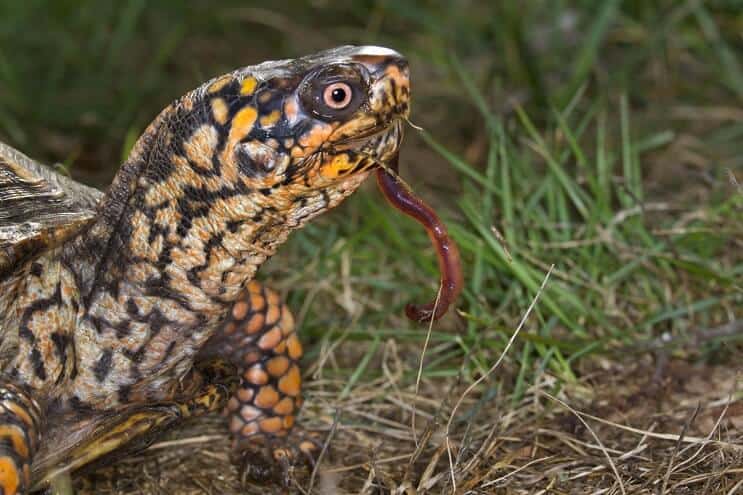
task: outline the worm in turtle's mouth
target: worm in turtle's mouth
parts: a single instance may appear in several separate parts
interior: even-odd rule
[[[419,198],[413,192],[398,175],[398,158],[396,154],[386,167],[377,169],[377,183],[382,193],[392,206],[414,219],[424,227],[436,251],[440,273],[440,286],[436,299],[430,303],[422,304],[407,304],[406,309],[406,315],[412,320],[419,322],[425,322],[438,319],[446,313],[450,305],[455,302],[463,287],[463,278],[458,247],[449,235],[445,226],[433,210]]]
[[[440,272],[440,287],[435,301],[424,304],[407,304],[406,315],[414,321],[423,322],[439,319],[457,299],[463,287],[463,278],[458,247],[449,235],[445,226],[431,207],[424,203],[398,175],[399,147],[402,137],[403,117],[394,120],[391,124],[381,128],[374,128],[343,143],[359,146],[368,153],[370,163],[365,170],[376,168],[377,182],[381,192],[392,206],[414,219],[424,227],[436,251]]]

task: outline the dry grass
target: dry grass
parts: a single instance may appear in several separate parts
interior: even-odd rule
[[[423,378],[417,395],[415,381],[403,378],[416,370],[416,348],[401,348],[392,340],[382,343],[369,364],[382,371],[378,379],[357,382],[349,391],[343,381],[320,378],[309,383],[302,421],[306,427],[327,432],[334,428],[328,451],[311,486],[307,470],[297,470],[294,490],[298,493],[340,494],[347,493],[382,493],[623,494],[735,494],[743,485],[743,386],[740,371],[731,366],[709,366],[672,358],[661,369],[647,357],[631,364],[598,359],[585,363],[581,380],[558,389],[558,379],[545,370],[516,405],[502,389],[497,374],[487,379],[479,394],[463,394],[468,385],[453,378]],[[176,431],[147,451],[77,480],[80,493],[123,494],[283,493],[277,486],[241,486],[236,468],[230,463],[229,439],[221,418],[204,418]],[[353,362],[354,351],[341,344],[323,362]],[[456,415],[451,417],[452,405],[462,399]],[[504,375],[514,371],[506,358]],[[417,431],[410,428],[415,412]]]

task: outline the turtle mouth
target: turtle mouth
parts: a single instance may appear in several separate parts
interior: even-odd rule
[[[354,184],[362,180],[374,169],[387,169],[397,155],[403,136],[403,122],[399,117],[386,123],[379,124],[357,133],[353,136],[333,142],[327,142],[319,149],[305,158],[297,165],[297,169],[309,170],[311,168],[320,168],[332,162],[334,156],[346,155],[347,160],[353,162],[352,166],[337,171],[336,179],[344,187],[348,186],[347,182]],[[320,189],[329,187],[327,183],[321,183],[312,188]]]
[[[403,138],[403,121],[401,117],[397,117],[392,120],[371,127],[351,137],[340,140],[331,145],[332,152],[354,152],[364,158],[355,169],[354,173],[378,167],[383,167],[397,156],[400,145]]]

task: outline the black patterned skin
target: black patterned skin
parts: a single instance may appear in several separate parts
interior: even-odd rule
[[[352,194],[373,169],[395,157],[402,137],[401,122],[408,114],[409,84],[407,62],[394,51],[377,47],[342,47],[306,57],[243,68],[210,81],[171,104],[146,129],[100,202],[92,219],[62,243],[38,242],[39,252],[0,276],[0,370],[8,387],[17,387],[39,404],[36,416],[107,418],[133,405],[140,407],[170,401],[187,403],[182,383],[193,375],[194,363],[209,355],[224,355],[238,367],[242,381],[228,407],[238,448],[271,444],[267,463],[279,455],[308,450],[307,445],[292,449],[290,435],[302,399],[298,361],[302,353],[291,315],[273,292],[252,281],[257,269],[291,233]],[[32,464],[32,484],[46,476],[30,449],[28,459],[11,458],[14,468],[5,473],[0,465],[0,486],[7,486],[6,493],[25,493],[29,482],[20,471]],[[53,422],[53,426],[28,428],[19,433],[32,445],[39,439],[38,459],[49,459],[51,447],[43,441],[65,425]],[[351,93],[346,102],[334,88],[340,84]],[[53,447],[63,453],[76,451],[64,443]],[[11,491],[13,476],[23,480]]]

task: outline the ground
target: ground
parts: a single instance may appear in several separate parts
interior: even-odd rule
[[[297,316],[308,351],[304,366],[308,400],[301,423],[332,435],[311,487],[314,493],[360,493],[743,494],[743,328],[743,11],[740,0],[650,0],[450,2],[290,2],[264,7],[228,1],[183,4],[132,0],[124,2],[19,2],[0,7],[0,139],[43,161],[59,163],[78,180],[104,187],[141,130],[167,102],[218,73],[270,58],[289,57],[344,43],[388,44],[409,56],[412,69],[412,120],[401,157],[402,176],[441,213],[461,249],[467,285],[454,313],[429,328],[405,321],[402,306],[436,294],[435,257],[422,230],[389,207],[370,183],[340,208],[299,232],[259,274],[286,297]],[[83,493],[244,493],[229,459],[228,440],[220,418],[205,418],[178,429],[143,453],[75,480]],[[299,491],[310,492],[307,473],[298,472]],[[251,487],[247,493],[265,493],[274,487]]]
[[[303,422],[325,432],[334,430],[330,446],[313,482],[315,493],[448,493],[451,488],[451,463],[455,463],[457,493],[530,494],[534,493],[733,494],[743,487],[743,408],[740,401],[728,403],[743,392],[739,371],[727,366],[698,365],[674,358],[661,370],[649,358],[625,367],[607,361],[584,373],[585,378],[553,395],[555,377],[546,372],[516,405],[493,389],[488,400],[478,397],[465,398],[460,407],[462,419],[451,424],[447,451],[446,415],[463,390],[458,386],[449,391],[441,408],[441,384],[426,379],[417,395],[414,388],[398,388],[401,371],[395,344],[384,343],[389,373],[377,380],[353,388],[346,400],[339,400],[345,383],[325,379],[312,384]],[[236,469],[229,463],[230,449],[226,428],[217,417],[193,423],[153,445],[149,450],[79,480],[80,493],[116,494],[155,493],[199,494],[204,493],[283,493],[280,489],[267,490],[265,486],[242,487]],[[298,492],[311,493],[306,473],[299,473]],[[413,406],[416,410],[419,446],[417,450],[411,427]],[[411,454],[417,453],[416,461],[410,466]]]

